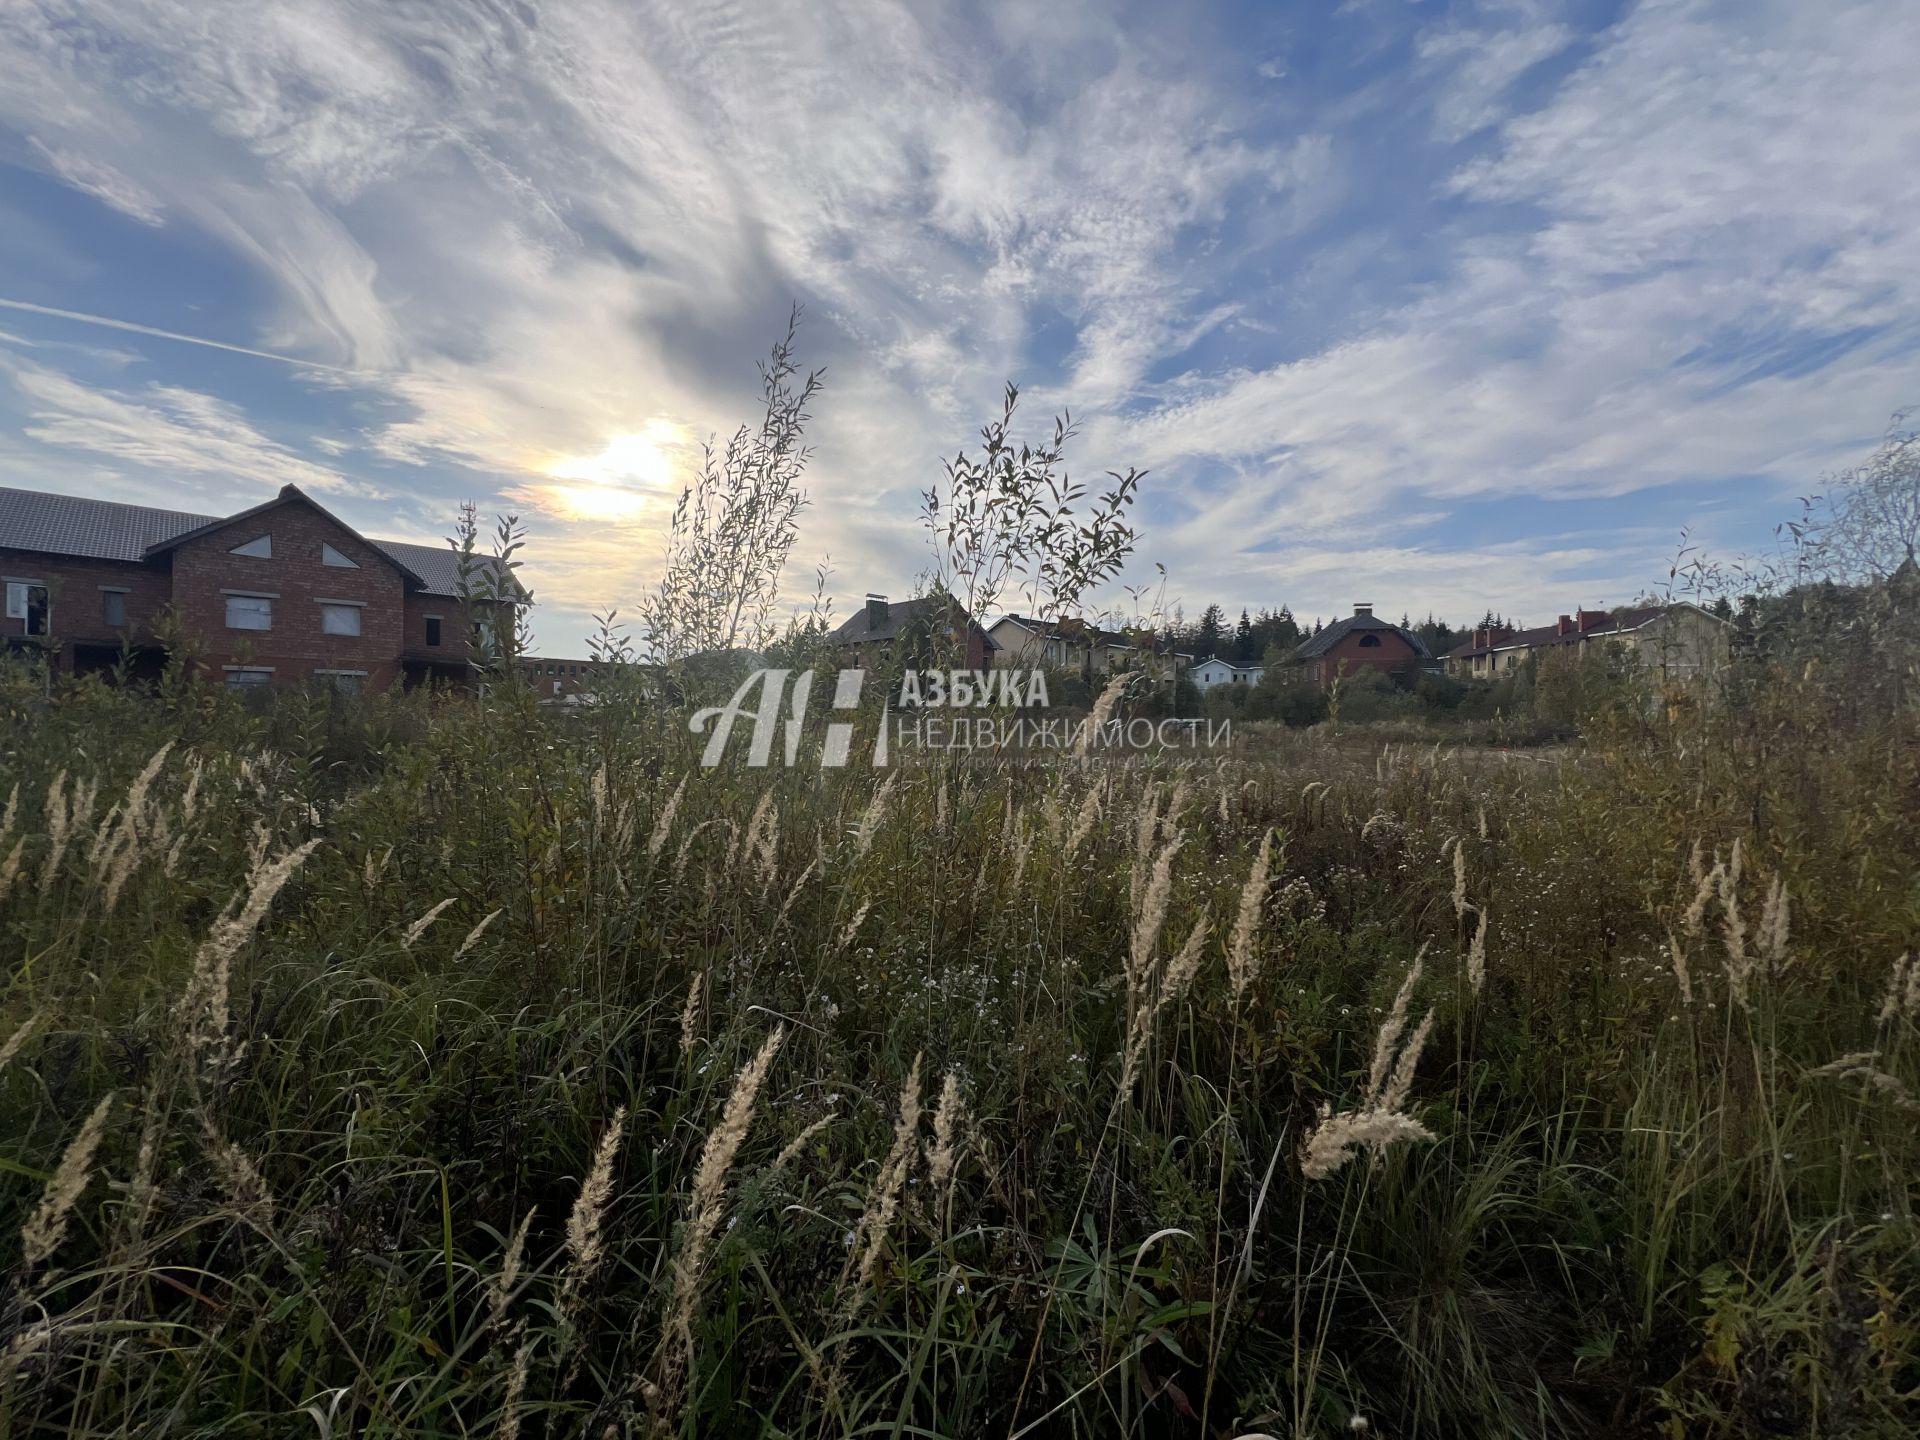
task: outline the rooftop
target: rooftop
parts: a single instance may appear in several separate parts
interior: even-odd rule
[[[141,563],[154,553],[198,530],[236,518],[174,511],[86,497],[0,487],[0,547],[80,558]],[[423,593],[459,597],[459,556],[452,548],[368,538],[368,542],[420,582]],[[287,497],[287,491],[325,510],[291,485],[267,506]],[[484,573],[494,565],[492,556],[476,557]]]

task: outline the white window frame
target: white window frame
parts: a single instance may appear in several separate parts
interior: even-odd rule
[[[324,635],[358,638],[363,632],[361,612],[365,607],[365,602],[345,599],[321,598],[316,601],[321,606],[321,630]],[[337,612],[345,612],[337,617],[352,616],[353,630],[330,629],[329,622],[336,617]]]
[[[226,629],[255,633],[263,633],[272,631],[273,601],[279,598],[277,593],[227,589],[223,589]],[[263,608],[259,613],[264,616],[265,624],[256,625],[235,623],[236,612],[233,605],[236,600],[263,602]]]
[[[31,636],[51,634],[53,611],[50,585],[44,580],[30,577],[9,576],[4,578],[5,592],[5,619],[20,621],[20,633]],[[36,633],[30,629],[32,606],[32,592],[36,588],[44,594],[43,609],[46,628]]]
[[[327,542],[323,542],[321,559],[323,566],[332,568],[355,569],[361,568],[358,563]]]
[[[271,532],[266,532],[229,549],[229,554],[250,558],[272,558],[272,541]]]

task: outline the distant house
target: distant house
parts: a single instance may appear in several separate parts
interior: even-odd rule
[[[595,667],[594,661],[576,658],[525,656],[517,662],[521,673],[535,693],[544,700],[569,701],[591,698],[590,684]]]
[[[1560,615],[1554,624],[1522,630],[1484,626],[1445,656],[1446,672],[1459,677],[1490,679],[1517,668],[1532,656],[1553,653],[1579,653],[1598,645],[1614,646],[1667,677],[1684,678],[1713,671],[1725,664],[1730,653],[1731,628],[1728,622],[1689,602],[1670,605],[1625,607],[1612,611],[1578,609],[1571,615]]]
[[[1307,680],[1322,686],[1365,669],[1391,673],[1410,671],[1433,660],[1433,655],[1421,639],[1411,631],[1374,615],[1371,603],[1359,602],[1353,615],[1328,626],[1298,645],[1294,653]]]
[[[996,646],[993,663],[998,666],[1030,667],[1044,664],[1096,677],[1129,665],[1139,653],[1135,644],[1125,633],[1097,627],[1079,619],[1045,620],[1009,613],[986,631]]]
[[[1260,664],[1237,666],[1213,655],[1193,665],[1186,673],[1186,677],[1198,689],[1204,692],[1218,685],[1236,683],[1259,684],[1264,675],[1264,666]]]
[[[936,641],[952,645],[954,665],[975,671],[989,668],[997,646],[984,629],[955,601],[938,595],[891,603],[883,595],[869,594],[860,610],[835,630],[829,639],[863,668],[883,669],[898,655],[913,663],[932,663]]]
[[[470,635],[484,647],[526,597],[509,572],[496,573],[488,556],[476,559],[484,575],[495,576],[500,601],[464,598],[458,556],[449,548],[364,537],[292,484],[264,503],[227,516],[207,516],[67,495],[0,488],[0,571],[5,583],[4,635],[8,648],[43,653],[56,668],[77,673],[112,670],[124,656],[135,674],[154,676],[166,662],[164,631],[186,640],[200,672],[233,688],[314,684],[351,691],[438,679],[464,684],[471,676]],[[477,575],[472,590],[488,588]]]

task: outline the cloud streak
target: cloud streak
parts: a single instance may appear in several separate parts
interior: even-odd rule
[[[848,589],[904,589],[912,574],[914,496],[1014,377],[1035,413],[1070,405],[1083,422],[1082,469],[1148,465],[1146,557],[1167,561],[1188,598],[1332,612],[1362,575],[1385,609],[1424,608],[1554,610],[1560,583],[1630,587],[1659,562],[1644,517],[1742,480],[1749,503],[1699,513],[1735,544],[1792,488],[1851,454],[1903,400],[1920,334],[1920,203],[1905,160],[1920,144],[1901,58],[1920,49],[1920,18],[1889,0],[1806,6],[1647,0],[1602,31],[1545,2],[1331,7],[1280,32],[1255,8],[1115,17],[1099,7],[577,0],[548,6],[388,7],[343,0],[21,0],[0,15],[0,153],[122,218],[79,247],[109,277],[163,259],[186,274],[215,255],[228,303],[192,321],[163,305],[108,305],[43,265],[12,286],[11,312],[289,364],[282,394],[199,373],[153,346],[154,381],[15,369],[14,442],[140,465],[159,503],[194,503],[193,488],[259,458],[253,484],[296,471],[393,497],[396,526],[427,530],[464,494],[532,510],[534,578],[564,638],[591,607],[633,600],[657,557],[663,494],[688,473],[691,443],[753,413],[752,360],[794,297],[810,306],[805,354],[828,365],[802,558],[833,551]],[[1475,517],[1502,498],[1542,508],[1532,549],[1487,544]],[[1588,546],[1557,542],[1553,506],[1615,503]],[[619,472],[621,437],[672,432],[665,471]],[[251,345],[196,337],[200,321]]]

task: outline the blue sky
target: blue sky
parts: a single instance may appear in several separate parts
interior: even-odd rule
[[[1145,467],[1136,582],[1164,563],[1173,599],[1333,616],[1354,600],[1468,621],[1490,606],[1526,620],[1629,599],[1660,582],[1684,528],[1716,554],[1758,550],[1824,474],[1863,458],[1894,409],[1920,401],[1920,104],[1912,98],[1920,9],[1906,0],[1250,4],[532,3],[405,5],[318,0],[14,0],[0,10],[0,481],[217,512],[298,482],[369,534],[434,541],[463,497],[524,515],[543,648],[578,649],[593,610],[635,604],[656,571],[665,514],[702,438],[751,414],[755,364],[796,299],[808,307],[802,357],[829,369],[792,589],[829,555],[841,614],[868,589],[904,594],[925,561],[916,498],[1017,380],[1034,429],[1064,405],[1081,421],[1076,471]]]

